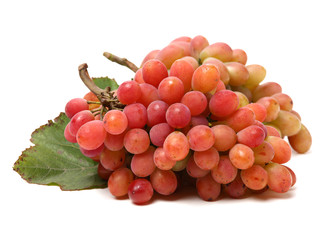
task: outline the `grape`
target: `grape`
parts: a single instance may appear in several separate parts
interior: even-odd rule
[[[165,67],[166,66],[168,70],[176,60],[186,56],[186,54],[184,49],[182,46],[175,44],[171,44],[159,51],[160,52],[156,55],[156,59],[157,59],[164,63]]]
[[[76,98],[72,99],[66,104],[65,109],[65,113],[68,118],[72,118],[75,114],[84,110],[88,110],[89,108],[89,106],[86,100],[82,98]]]
[[[271,136],[282,137],[280,130],[273,126],[269,125],[265,125],[265,126],[267,130],[267,136]]]
[[[199,152],[197,151],[194,152],[194,160],[197,166],[204,170],[210,170],[217,166],[219,162],[219,154],[217,150],[213,147],[209,149],[208,150]]]
[[[141,83],[143,84],[139,84],[141,91],[141,96],[138,100],[138,101],[136,102],[141,103],[146,107],[148,107],[150,103],[154,101],[159,100],[159,96],[157,88],[151,85],[146,83]]]
[[[255,115],[253,111],[248,108],[244,107],[242,107],[236,111],[222,122],[232,128],[235,132],[238,132],[247,127],[254,124],[255,120]]]
[[[267,114],[267,115],[264,121],[266,122],[270,122],[276,119],[280,110],[280,108],[279,104],[277,100],[271,97],[263,97],[257,101],[257,103],[262,105],[266,108]]]
[[[190,44],[191,56],[192,56],[197,60],[199,60],[199,57],[202,50],[208,46],[209,46],[209,44],[208,40],[204,37],[200,35],[198,35],[191,40]]]
[[[247,190],[247,188],[246,186],[241,179],[240,174],[238,174],[234,180],[230,183],[225,185],[225,191],[230,197],[235,198],[240,198],[244,196]]]
[[[179,161],[176,161],[175,165],[172,168],[172,170],[177,172],[181,171],[185,169],[189,160],[192,155],[192,152],[190,151],[187,156],[183,159]]]
[[[189,109],[191,113],[191,116],[196,116],[200,114],[206,109],[207,105],[207,101],[206,97],[202,92],[196,91],[190,91],[192,92],[187,92],[182,98],[181,103],[187,106]]]
[[[271,144],[266,141],[265,140],[262,144],[252,149],[254,153],[254,163],[259,165],[263,166],[268,163],[272,160],[275,154],[274,149]]]
[[[271,123],[278,127],[281,131],[281,134],[284,136],[292,136],[296,134],[300,131],[301,127],[301,123],[297,116],[290,112],[282,110],[280,110],[276,119],[273,121]]]
[[[230,160],[235,167],[239,169],[247,169],[251,167],[253,165],[254,161],[254,154],[253,150],[249,147],[243,144],[241,144],[239,143],[232,147],[232,148],[229,152],[229,156]]]
[[[167,122],[171,127],[176,128],[182,128],[186,126],[187,126],[191,119],[191,113],[188,107],[185,105],[181,103],[175,103],[171,105],[170,105],[166,112],[166,118]]]
[[[192,78],[191,85],[193,90],[199,91],[205,93],[209,92],[213,90],[217,87],[218,82],[220,79],[220,74],[218,69],[215,65],[211,64],[204,64],[197,68],[194,72]]]
[[[261,127],[254,125],[252,125],[245,128],[237,133],[237,138],[238,142],[248,146],[248,147],[253,148],[254,148],[262,144],[265,138],[265,133]]]
[[[169,170],[173,168],[175,165],[176,163],[177,162],[167,157],[163,148],[160,147],[156,149],[154,153],[153,159],[156,166],[158,168],[162,170]],[[182,161],[177,161],[180,162]]]
[[[261,98],[271,96],[277,93],[281,93],[282,92],[282,88],[281,87],[278,83],[272,82],[267,82],[256,87],[253,92],[253,101],[255,102]]]
[[[227,43],[218,42],[210,45],[203,49],[200,54],[200,60],[203,62],[206,58],[211,57],[217,58],[223,62],[229,62],[231,61],[233,56],[233,52],[229,45],[225,44]]]
[[[170,76],[173,76],[178,78],[182,81],[184,89],[184,92],[188,92],[191,88],[191,84],[192,76],[195,70],[195,69],[193,66],[193,65],[183,58],[182,59],[176,60],[172,65],[170,69]]]
[[[226,90],[225,84],[221,81],[218,81],[217,88],[216,86],[216,91],[215,92],[221,91],[222,90]]]
[[[253,101],[252,100],[252,94],[250,90],[244,86],[230,86],[233,91],[235,91],[240,92],[246,96],[249,102]]]
[[[211,64],[215,65],[218,69],[220,74],[220,79],[224,84],[225,85],[229,84],[230,78],[230,76],[227,68],[223,62],[216,58],[211,57],[207,57],[203,62],[203,64]]]
[[[178,131],[173,132],[167,136],[163,145],[163,148],[167,157],[175,161],[179,161],[185,158],[189,152],[189,144],[187,138],[183,133]]]
[[[258,103],[251,103],[245,106],[246,107],[250,109],[254,112],[255,116],[255,119],[261,122],[262,122],[266,119],[267,115],[267,111],[265,107],[262,105]]]
[[[239,100],[237,95],[233,92],[229,90],[222,90],[220,91],[215,93],[211,98],[209,104],[209,108],[212,114],[213,114],[218,117],[225,117],[233,113],[237,108],[239,104]]]
[[[104,127],[107,132],[111,134],[117,135],[120,134],[125,131],[128,126],[128,120],[124,112],[122,112],[118,110],[109,110],[105,115],[103,119]]]
[[[223,184],[227,184],[233,181],[237,175],[238,171],[238,170],[231,162],[228,156],[221,156],[219,160],[219,162],[217,166],[211,170],[211,174],[214,180],[219,183]]]
[[[237,138],[236,134],[234,130],[228,126],[224,125],[217,125],[211,128],[214,134],[215,138],[215,142],[213,146],[219,151],[221,151],[223,152],[228,150],[234,146],[237,140]]]
[[[251,91],[253,91],[264,79],[266,75],[266,70],[263,66],[255,64],[251,65],[246,66],[247,69],[249,73],[249,77],[245,84],[243,85],[246,87]]]
[[[254,190],[259,190],[265,188],[266,184],[267,186],[268,179],[268,175],[266,170],[262,167],[258,165],[253,165],[252,167],[245,170],[241,170],[240,176],[243,182],[246,186],[248,188]]]
[[[81,153],[85,156],[88,157],[92,158],[96,156],[99,156],[102,152],[104,148],[104,144],[102,144],[102,145],[95,149],[89,150],[87,150],[81,147],[80,148]]]
[[[142,75],[142,68],[141,68],[137,70],[134,77],[134,81],[138,83],[138,84],[145,83],[145,82]],[[141,95],[141,94],[142,93],[138,94]]]
[[[196,187],[198,194],[203,200],[208,201],[212,201],[216,200],[219,196],[221,192],[221,185],[218,183],[214,181],[214,180],[209,173],[207,175],[201,178],[198,178],[196,182]]]
[[[123,166],[123,165],[125,161],[125,150],[123,149],[119,151],[112,151],[108,150],[110,149],[104,148],[100,156],[100,162],[104,168],[110,171],[113,171]]]
[[[184,94],[184,87],[183,83],[179,78],[175,77],[167,77],[160,82],[158,89],[159,98],[163,101],[170,105],[171,104],[178,102],[180,102],[181,99]]]
[[[186,56],[190,56],[190,42],[180,41],[174,41],[176,42],[172,42],[168,45],[172,45],[172,46],[174,45],[181,48],[183,52],[183,55],[185,55],[181,57],[182,59],[182,57]]]
[[[132,202],[136,204],[142,204],[147,202],[152,199],[153,193],[153,189],[151,184],[148,180],[144,179],[137,179],[133,181],[132,182],[129,186],[128,191],[128,195]]]
[[[148,126],[152,127],[153,126],[159,123],[163,123],[166,122],[166,112],[169,106],[165,102],[158,100],[156,100],[149,104],[149,105],[147,108]]]
[[[135,154],[132,159],[131,164],[131,169],[134,174],[139,177],[146,177],[152,174],[156,167],[154,163],[153,156],[154,156],[155,148],[151,146],[148,150],[143,153],[139,154]]]
[[[68,123],[65,128],[64,132],[64,136],[66,140],[72,143],[76,143],[77,142],[76,137],[76,136],[71,134],[69,130],[69,123]]]
[[[272,158],[272,162],[278,163],[281,164],[285,163],[289,161],[291,157],[291,149],[289,145],[286,141],[281,138],[272,136],[268,136],[270,137],[267,137],[267,142],[273,147],[275,154],[273,160]]]
[[[290,188],[292,184],[292,178],[290,173],[288,169],[285,167],[277,163],[270,163],[264,167],[268,174],[268,185],[270,189],[276,192],[281,193],[287,192]]]
[[[150,84],[157,88],[162,80],[167,77],[168,77],[168,72],[166,66],[160,61],[156,59],[152,59],[150,60],[149,60],[144,64],[142,68],[142,72],[143,78],[145,82],[146,83]]]
[[[226,63],[226,66],[230,77],[229,84],[232,86],[240,86],[246,83],[249,77],[249,74],[247,69],[243,64],[236,62],[229,62],[231,63]]]
[[[282,93],[277,93],[271,96],[276,99],[278,102],[280,106],[281,111],[282,110],[291,111],[293,107],[293,102],[290,96],[286,94]]]
[[[150,141],[148,133],[145,130],[137,128],[135,128],[130,130],[125,134],[124,139],[124,146],[127,151],[133,154],[138,154],[143,153],[148,149],[150,145]]]
[[[215,141],[215,137],[213,132],[208,126],[200,125],[199,125],[194,127],[189,131],[187,135],[187,140],[188,138],[190,148],[195,151],[205,151],[209,149],[214,145]]]
[[[189,175],[194,178],[198,178],[203,177],[209,173],[211,171],[207,170],[204,170],[197,166],[197,165],[194,160],[194,158],[195,157],[191,156],[188,161],[186,168],[186,170]]]
[[[294,110],[289,111],[293,114],[301,121],[301,116],[298,114],[299,113]]]
[[[86,123],[94,120],[94,115],[88,110],[84,110],[82,111],[77,113],[72,117],[70,122],[69,125],[69,132],[74,136],[76,136],[79,129],[82,126]]]
[[[143,65],[148,61],[152,59],[155,59],[156,56],[160,50],[153,50],[147,54],[143,60],[140,66],[141,68],[138,70],[142,69]]]
[[[128,128],[142,128],[146,125],[147,121],[147,111],[144,105],[140,103],[134,103],[129,105],[128,105],[124,108],[123,112],[126,116],[128,120]]]
[[[171,43],[178,42],[191,42],[192,39],[190,37],[186,36],[182,36],[182,37],[177,38],[172,41]]]
[[[233,62],[237,62],[242,64],[245,65],[247,61],[247,55],[245,51],[241,49],[233,49],[233,52],[231,61]]]
[[[249,100],[248,100],[247,96],[240,92],[236,91],[233,92],[238,96],[239,103],[237,109],[239,109],[239,108],[247,106],[249,104]]]
[[[103,125],[102,121],[98,120],[94,120],[89,122],[88,122],[81,126],[77,133],[76,137],[78,145],[81,147],[87,150],[91,150],[96,149],[102,145],[106,137],[106,132],[103,126]]]
[[[192,127],[200,125],[204,125],[208,126],[209,124],[208,120],[203,116],[199,115],[200,116],[193,116],[191,119],[191,125]]]
[[[189,56],[184,56],[186,57],[182,57],[180,60],[184,60],[191,64],[192,65],[194,70],[196,70],[199,66],[199,64],[197,60],[193,57]],[[178,60],[176,61],[175,62],[179,61]]]
[[[267,136],[267,129],[265,125],[261,122],[257,120],[255,120],[253,125],[260,127],[264,132],[265,136],[266,139]]]
[[[173,171],[169,170],[163,170],[157,169],[151,174],[150,179],[151,183],[154,190],[160,194],[165,195],[170,195],[175,192],[175,191],[177,187],[177,180],[176,176]]]
[[[87,92],[89,93],[85,94],[83,98],[87,101],[97,102],[99,103],[100,101],[97,97],[93,92]],[[91,110],[101,107],[101,104],[99,104],[92,103],[90,104],[89,105],[89,110]]]
[[[312,138],[310,133],[306,127],[302,124],[301,123],[301,128],[298,133],[292,136],[289,136],[288,139],[291,146],[295,151],[299,153],[303,153],[307,152],[310,148],[312,144]]]
[[[107,133],[106,138],[104,142],[104,144],[109,150],[113,151],[117,151],[121,150],[124,146],[124,142],[123,144],[125,133],[126,135],[126,131],[123,132],[123,133],[116,135],[114,135]]]
[[[287,169],[288,169],[291,175],[292,181],[291,187],[295,185],[297,178],[296,180],[296,176],[293,170],[290,168],[286,166],[283,166]]]
[[[124,104],[130,104],[134,103],[139,99],[141,95],[141,91],[139,85],[136,81],[126,81],[122,83],[117,90],[117,97],[120,102]]]
[[[110,175],[110,176],[108,180],[108,188],[111,194],[116,197],[121,197],[127,195],[129,186],[132,182],[134,180],[134,176],[130,169],[126,168],[120,168],[116,170]]]
[[[162,147],[165,140],[168,135],[174,131],[175,130],[166,123],[159,123],[161,124],[154,125],[151,129],[149,133],[151,141],[155,146]]]
[[[103,167],[101,163],[98,164],[97,172],[100,178],[104,180],[108,180],[112,172],[113,171],[108,170]]]

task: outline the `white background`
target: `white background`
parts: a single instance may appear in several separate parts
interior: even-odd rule
[[[333,239],[333,161],[333,51],[333,9],[328,1],[164,1],[55,1],[25,1],[0,1],[0,40],[1,128],[0,137],[1,159],[0,163],[1,203],[1,239],[128,239],[265,239],[288,239],[309,237],[313,239]],[[77,66],[87,61],[91,76],[113,76],[120,83],[133,77],[132,71],[108,61],[101,55],[106,50],[122,57],[126,57],[138,65],[150,50],[162,48],[175,38],[184,35],[193,37],[200,34],[204,36],[212,43],[219,41],[226,42],[233,48],[242,48],[248,53],[248,64],[257,63],[268,69],[265,81],[277,81],[294,100],[294,107],[302,116],[302,121],[309,129],[313,136],[313,145],[311,151],[304,155],[293,154],[293,159],[287,164],[297,173],[297,183],[290,192],[283,194],[268,192],[261,196],[238,200],[225,197],[215,202],[204,202],[192,194],[177,195],[173,198],[156,197],[151,205],[135,206],[128,200],[115,200],[106,189],[68,192],[63,192],[57,187],[40,186],[26,183],[12,168],[13,164],[24,149],[30,146],[30,135],[36,128],[57,116],[71,98],[84,96],[87,90],[78,77]]]

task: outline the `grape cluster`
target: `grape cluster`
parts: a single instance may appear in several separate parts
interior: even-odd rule
[[[287,192],[296,182],[295,173],[288,167],[283,165],[291,159],[292,147],[296,152],[304,153],[310,148],[312,140],[309,131],[301,122],[300,116],[293,108],[292,99],[283,92],[279,83],[269,82],[261,84],[266,74],[265,68],[256,64],[246,65],[247,56],[244,50],[234,49],[222,42],[210,44],[204,36],[197,36],[193,38],[183,37],[176,39],[163,49],[150,52],[143,61],[133,80],[122,83],[115,94],[119,102],[125,105],[124,109],[108,109],[104,111],[99,99],[90,92],[82,98],[75,98],[67,103],[65,113],[71,119],[65,130],[65,138],[72,143],[78,143],[82,154],[98,162],[98,175],[108,181],[108,187],[111,194],[117,197],[128,196],[134,203],[141,204],[149,201],[155,192],[164,195],[173,194],[177,188],[185,184],[195,185],[199,196],[205,200],[217,200],[223,189],[231,198],[241,198],[246,192],[261,193],[268,189],[281,193]],[[283,138],[288,137],[289,143]]]

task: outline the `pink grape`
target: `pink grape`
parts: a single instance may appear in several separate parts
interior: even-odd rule
[[[109,150],[113,151],[117,151],[121,150],[124,146],[124,137],[126,133],[126,131],[123,132],[123,133],[116,135],[114,135],[107,133],[106,140],[105,138],[104,144]]]
[[[254,148],[262,144],[265,138],[265,133],[263,129],[262,128],[255,125],[251,125],[238,132],[237,135],[238,142],[248,146],[248,147],[253,148]]]
[[[268,179],[268,175],[265,169],[258,165],[253,165],[252,167],[245,170],[242,170],[240,174],[242,180],[246,186],[250,189],[255,190],[259,190],[265,188],[266,184],[267,186]]]
[[[123,112],[126,116],[128,120],[128,128],[142,128],[146,125],[147,121],[147,112],[146,108],[143,104],[139,103],[135,103],[128,105],[124,108]]]
[[[281,164],[288,162],[290,160],[292,152],[291,149],[290,145],[284,140],[282,138],[271,136],[270,136],[266,138],[267,142],[273,147],[275,154],[273,160],[272,158],[272,162],[278,163]]]
[[[110,175],[110,176],[108,180],[108,188],[111,194],[116,197],[121,197],[127,195],[129,186],[132,182],[134,180],[134,176],[130,169],[126,168],[120,168],[116,170]]]
[[[100,162],[104,168],[108,170],[113,171],[123,166],[123,165],[125,161],[125,153],[124,149],[123,149],[119,151],[110,151],[109,149],[105,148],[104,148],[100,156]]]
[[[84,110],[82,111],[77,113],[72,117],[70,122],[69,125],[69,129],[70,133],[75,137],[80,127],[86,123],[94,120],[94,115],[88,110]]]
[[[155,125],[151,128],[149,133],[151,141],[155,146],[162,147],[165,140],[168,135],[174,131],[175,130],[166,123],[160,123],[156,125]]]
[[[245,169],[249,168],[253,165],[254,161],[254,153],[251,148],[243,144],[237,143],[229,152],[229,157],[232,163],[236,168],[241,169]]]
[[[240,176],[240,174],[238,174],[234,180],[232,182],[225,185],[225,191],[230,197],[235,198],[242,198],[245,194],[247,190],[247,188],[246,186],[243,182]]]
[[[193,74],[195,70],[191,63],[190,63],[186,60],[183,58],[175,61],[172,65],[170,69],[170,76],[173,76],[178,78],[182,81],[184,89],[184,93],[189,91],[191,88],[191,83]]]
[[[135,129],[131,129],[125,134],[124,139],[124,146],[127,151],[133,154],[139,154],[144,152],[148,149],[150,145],[150,141],[148,133],[145,130],[137,128],[133,128]]]
[[[141,91],[141,96],[137,101],[138,103],[142,103],[145,107],[148,107],[150,103],[154,101],[159,100],[159,96],[157,88],[151,85],[146,83],[141,83],[143,84],[139,84]]]
[[[103,167],[101,163],[98,164],[97,172],[100,178],[104,180],[108,180],[110,176],[113,171],[108,170]]]
[[[174,172],[170,170],[167,170],[155,169],[155,171],[151,174],[150,179],[153,189],[157,192],[162,195],[170,195],[175,192],[175,191],[177,187],[177,180],[176,176]]]
[[[288,169],[284,166],[277,163],[269,163],[269,164],[264,167],[264,168],[267,172],[268,176],[268,185],[270,189],[276,192],[281,193],[287,192],[290,188],[292,184],[292,178],[290,173]]]
[[[124,112],[122,112],[118,110],[110,110],[105,114],[103,119],[104,127],[107,132],[111,134],[117,135],[120,134],[125,131],[128,126],[128,120]]]
[[[156,149],[154,153],[153,159],[156,166],[158,168],[162,170],[169,170],[173,168],[175,165],[176,163],[177,162],[171,159],[166,156],[165,152],[162,147],[160,147]]]
[[[245,107],[249,108],[253,111],[255,115],[255,119],[261,122],[262,122],[266,119],[267,113],[267,112],[266,108],[262,105],[258,103],[251,103],[245,106]]]
[[[143,78],[145,82],[146,83],[150,84],[157,88],[158,87],[160,82],[165,78],[168,77],[168,72],[166,66],[160,61],[156,59],[152,59],[150,60],[149,60],[143,65],[142,70]]]
[[[219,183],[223,184],[227,184],[231,182],[236,178],[238,171],[238,170],[231,162],[228,156],[221,156],[219,160],[219,161],[218,165],[211,170],[211,174],[214,180]]]
[[[218,165],[219,161],[219,154],[217,150],[213,147],[209,149],[208,150],[199,152],[197,151],[194,152],[194,160],[197,166],[204,170],[210,170],[214,168]]]
[[[292,182],[291,187],[295,185],[297,178],[296,180],[296,175],[292,169],[286,166],[284,166],[285,168],[289,170],[290,173],[292,178]]]
[[[247,55],[245,51],[241,49],[233,49],[232,60],[230,61],[235,62],[237,62],[242,64],[245,65],[247,61]]]
[[[80,148],[81,153],[85,156],[88,157],[92,158],[93,157],[97,156],[101,154],[105,146],[104,145],[103,143],[101,146],[95,149],[89,150],[85,149],[81,147]]]
[[[200,114],[206,109],[207,105],[207,99],[205,95],[201,92],[197,91],[192,91],[185,93],[181,100],[181,103],[187,106],[189,109],[191,113],[191,116],[196,116]]]
[[[68,118],[72,118],[75,114],[84,110],[89,110],[89,106],[86,100],[82,98],[75,98],[73,99],[72,99],[66,104],[65,109],[65,113]]]
[[[153,189],[151,184],[148,180],[139,178],[133,181],[132,182],[129,186],[128,191],[128,195],[132,202],[136,204],[143,204],[147,202],[152,199],[153,193]]]
[[[209,173],[211,171],[207,170],[204,170],[199,167],[198,166],[195,162],[193,156],[191,156],[188,161],[187,163],[186,170],[189,175],[194,178],[198,178],[203,177]]]
[[[141,95],[141,91],[139,85],[136,81],[126,81],[122,83],[117,90],[117,97],[119,101],[123,104],[130,104],[134,103],[139,99]]]
[[[197,61],[199,58],[200,54],[202,50],[208,46],[209,46],[209,44],[208,40],[204,37],[200,35],[198,35],[191,40],[190,45],[191,56],[193,56]]]
[[[254,156],[254,163],[259,165],[263,166],[268,163],[272,160],[275,154],[274,149],[267,141],[264,141],[262,144],[255,148],[253,148]]]
[[[178,102],[180,102],[182,97],[184,94],[184,87],[183,83],[179,78],[175,77],[167,77],[160,82],[158,89],[159,98],[163,101],[170,105],[171,104]]]
[[[195,151],[205,151],[209,149],[214,145],[215,141],[215,137],[213,131],[208,126],[200,125],[199,125],[194,127],[189,131],[187,135],[187,140],[188,138],[190,148]]]
[[[91,150],[96,149],[102,145],[106,137],[106,132],[103,126],[103,125],[102,121],[98,120],[94,120],[89,122],[88,122],[81,126],[77,133],[76,137],[78,145],[81,147],[87,150]]]
[[[196,187],[198,194],[203,200],[208,201],[212,201],[216,200],[219,196],[221,192],[221,184],[220,184],[215,181],[214,180],[210,174],[207,174],[207,175],[201,178],[198,178],[196,182]]]
[[[255,116],[254,112],[250,109],[245,107],[241,107],[243,108],[240,108],[231,115],[226,118],[223,122],[225,124],[232,128],[234,131],[238,132],[245,128],[254,124],[255,120]]]
[[[233,92],[229,90],[222,90],[220,91],[215,93],[210,100],[209,105],[210,110],[213,115],[220,117],[225,117],[231,114],[237,109],[239,102],[238,96]]]
[[[72,143],[76,143],[77,142],[76,137],[76,136],[71,134],[69,130],[69,123],[68,123],[65,128],[64,132],[64,136],[66,140]]]
[[[155,166],[153,158],[155,150],[155,148],[151,146],[148,150],[143,153],[139,154],[135,154],[132,159],[131,164],[131,169],[134,174],[139,177],[146,177],[152,174],[155,169],[156,166]]]
[[[220,81],[220,74],[218,69],[215,65],[211,64],[203,64],[195,70],[194,74],[193,72],[192,80],[191,85],[192,83],[192,89],[200,92],[205,93],[209,92],[213,90],[217,87],[218,81]]]
[[[306,153],[310,148],[312,144],[312,137],[309,131],[305,126],[306,125],[301,124],[301,128],[297,134],[293,135],[288,137],[289,142],[291,146],[296,152],[301,153]]]
[[[156,100],[149,104],[149,105],[147,108],[148,126],[152,127],[153,126],[157,124],[166,122],[166,112],[169,106],[164,102],[160,100]]]
[[[189,144],[187,138],[183,133],[178,131],[173,132],[167,136],[163,145],[163,148],[167,157],[175,161],[178,161],[182,160],[188,155],[189,151]]]
[[[170,105],[166,112],[166,118],[167,122],[171,127],[176,128],[182,128],[186,126],[187,126],[191,119],[191,113],[188,107],[185,105],[181,103],[175,103],[171,105]]]
[[[237,137],[235,132],[233,129],[226,125],[217,125],[211,128],[213,132],[215,137],[215,141],[214,146],[218,151],[226,151],[230,149],[235,145],[237,141]]]

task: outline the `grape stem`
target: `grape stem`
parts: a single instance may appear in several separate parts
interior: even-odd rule
[[[95,94],[100,101],[103,107],[101,108],[106,108],[110,110],[114,109],[118,109],[121,110],[126,106],[119,102],[119,101],[115,95],[115,92],[111,91],[110,87],[105,88],[107,89],[102,89],[97,86],[94,82],[89,75],[88,70],[87,71],[88,66],[85,62],[84,64],[82,64],[78,67],[79,73],[79,75],[81,79],[88,89]]]
[[[135,72],[139,69],[136,65],[125,58],[121,58],[115,55],[108,52],[104,52],[103,55],[104,56],[111,61],[127,67],[134,72]]]

